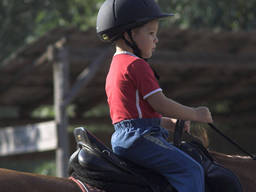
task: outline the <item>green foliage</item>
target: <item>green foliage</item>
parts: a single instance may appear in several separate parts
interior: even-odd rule
[[[7,57],[18,48],[34,40],[42,35],[51,29],[60,26],[75,26],[85,31],[89,26],[95,26],[96,14],[103,0],[47,0],[43,1],[33,0],[21,0],[17,1],[13,0],[2,0],[0,3],[0,25],[1,29],[0,36],[0,61]]]
[[[95,26],[97,12],[104,0],[46,0],[42,1],[34,0],[21,0],[17,1],[13,0],[2,0],[0,3],[0,25],[1,29],[0,34],[0,61],[8,56],[18,48],[32,41],[51,29],[60,26],[75,26],[83,30],[87,29]],[[166,23],[183,28],[208,28],[222,30],[251,30],[255,28],[256,22],[256,14],[255,9],[256,5],[256,1],[252,0],[214,0],[195,0],[191,1],[187,0],[157,0],[163,10],[167,12],[172,12],[176,14]]]
[[[70,8],[69,13],[68,13],[71,20],[70,19],[70,24],[77,26],[81,29],[84,30],[88,29],[88,27],[95,26],[96,20],[96,14],[101,5],[103,1],[103,0],[98,1],[92,0],[76,0],[72,1],[69,1],[69,6]]]
[[[54,111],[53,106],[40,106],[40,107],[34,110],[31,114],[32,117],[35,118],[54,118]]]
[[[17,108],[13,107],[5,107],[1,106],[0,109],[0,119],[3,118],[16,118],[18,116],[18,112]]]
[[[39,159],[39,157],[36,159],[28,160],[28,158],[21,158],[19,155],[19,160],[15,159],[15,155],[14,157],[5,158],[4,160],[1,160],[0,167],[5,167],[3,168],[11,169],[19,171],[27,172],[31,172],[39,174],[55,176],[56,174],[56,164],[54,158],[50,159]]]
[[[54,118],[55,115],[54,110],[54,106],[50,105],[44,105],[42,106],[41,106],[37,108],[31,112],[31,117],[36,118]],[[69,105],[67,108],[67,113],[69,117],[74,117],[75,114],[74,109],[74,105]],[[1,114],[0,112],[0,116],[1,118]],[[1,113],[1,109],[0,111]]]
[[[41,163],[36,166],[35,167],[33,171],[35,173],[41,174],[45,175],[56,176],[56,163],[54,159],[50,161],[45,161],[39,162]]]
[[[189,28],[187,27],[196,28],[208,28],[224,30],[250,30],[255,28],[256,22],[256,15],[255,13],[256,1],[251,0],[247,1],[239,0],[214,0],[216,1],[208,0],[195,0],[191,1],[187,0],[174,0],[170,1],[166,0],[159,0],[158,2],[164,10],[175,13],[174,21],[173,19],[174,24],[183,28]]]
[[[98,105],[93,108],[89,111],[84,114],[85,117],[96,117],[109,116],[109,109],[106,103],[105,103]]]

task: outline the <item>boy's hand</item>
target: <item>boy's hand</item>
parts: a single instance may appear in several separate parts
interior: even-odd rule
[[[211,114],[208,108],[206,107],[200,106],[202,107],[199,107],[195,108],[196,117],[197,121],[205,123],[211,123],[213,122]]]
[[[184,131],[187,131],[185,132],[190,133],[190,121],[185,121],[184,127]]]

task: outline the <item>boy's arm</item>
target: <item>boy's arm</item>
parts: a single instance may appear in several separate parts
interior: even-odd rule
[[[194,108],[183,105],[178,103],[173,100],[168,98],[160,91],[148,97],[147,100],[151,106],[154,110],[160,113],[164,116],[172,118],[186,120],[204,122],[208,123],[213,121],[212,120],[211,113],[207,107],[200,107]]]

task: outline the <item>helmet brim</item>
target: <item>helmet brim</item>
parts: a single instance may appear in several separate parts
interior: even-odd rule
[[[175,15],[172,13],[165,13],[161,14],[158,18],[163,18],[173,16]]]

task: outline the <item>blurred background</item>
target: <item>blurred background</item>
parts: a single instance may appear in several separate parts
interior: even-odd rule
[[[255,154],[255,138],[256,76],[255,52],[256,48],[256,1],[252,0],[203,0],[157,0],[163,11],[175,13],[174,17],[161,22],[159,37],[160,41],[155,55],[151,61],[160,75],[160,85],[168,96],[184,104],[192,106],[207,105],[212,112],[215,123],[224,133],[233,138],[247,150]],[[104,0],[47,0],[43,1],[35,0],[0,0],[0,7],[0,132],[0,146],[10,142],[10,130],[47,121],[53,121],[56,116],[53,97],[54,92],[52,63],[65,60],[70,63],[69,88],[79,80],[79,76],[84,69],[89,68],[107,47],[98,40],[95,33],[96,13]],[[91,73],[93,77],[72,100],[66,106],[68,122],[69,153],[73,152],[76,147],[72,132],[75,127],[84,125],[109,146],[111,133],[113,132],[104,91],[104,82],[111,56],[109,53],[107,58],[95,73]],[[26,152],[2,153],[0,157],[0,167],[32,172],[49,175],[56,175],[55,151],[53,143],[52,147],[39,150],[27,150]],[[209,149],[230,154],[244,154],[215,133],[205,125],[193,124],[193,132],[205,128],[209,136]],[[67,55],[63,57],[59,55],[51,57],[51,47],[58,51],[67,48]],[[25,137],[32,140],[39,136],[30,136]]]

